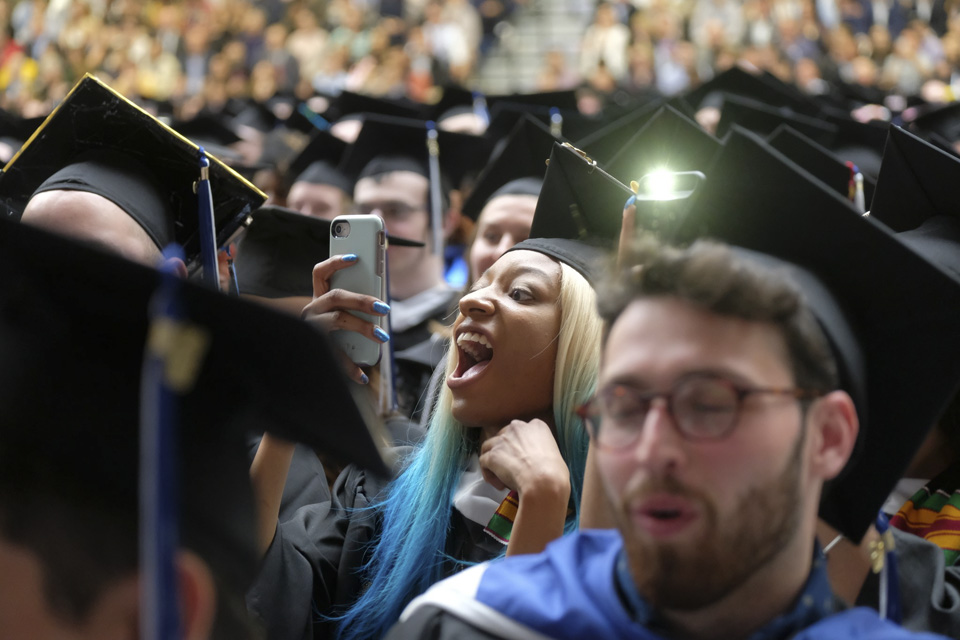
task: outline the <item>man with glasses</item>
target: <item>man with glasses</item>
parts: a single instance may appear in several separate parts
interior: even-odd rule
[[[960,287],[876,223],[866,218],[747,133],[735,132],[728,140],[702,192],[678,228],[677,237],[688,242],[701,235],[721,239],[729,244],[698,240],[684,250],[651,243],[621,260],[625,268],[598,297],[607,326],[597,392],[581,410],[596,450],[596,472],[618,530],[585,530],[552,543],[543,554],[510,558],[465,570],[412,602],[389,637],[530,638],[810,639],[940,637],[913,635],[869,608],[850,609],[833,594],[815,532],[820,517],[858,543],[934,417],[952,397],[957,366],[942,354],[960,352],[960,338],[950,317],[960,311]],[[884,594],[893,605],[897,595],[892,587]]]
[[[476,567],[434,588],[409,608],[390,638],[426,637],[428,630],[442,628],[457,637],[556,638],[727,638],[848,637],[858,628],[867,637],[906,637],[910,635],[863,608],[839,614],[844,605],[833,597],[814,537],[821,487],[843,469],[857,440],[858,418],[851,395],[839,388],[838,370],[826,337],[794,284],[714,243],[697,243],[685,251],[653,247],[600,302],[607,327],[598,392],[581,410],[598,453],[598,469],[619,531],[585,531],[552,544],[545,553]]]

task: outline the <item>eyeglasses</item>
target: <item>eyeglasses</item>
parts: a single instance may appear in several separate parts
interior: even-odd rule
[[[351,209],[351,212],[356,215],[368,215],[378,210],[384,219],[402,219],[407,217],[414,212],[426,210],[426,205],[412,205],[401,202],[383,202],[381,203],[355,204]]]
[[[786,396],[798,400],[811,400],[820,396],[822,392],[793,388],[759,388],[742,386],[718,375],[697,373],[680,377],[667,392],[642,391],[623,384],[611,385],[600,390],[594,398],[578,408],[577,413],[585,421],[592,436],[599,446],[610,449],[628,447],[636,443],[654,400],[661,398],[665,400],[667,412],[684,438],[691,440],[718,440],[727,436],[736,425],[744,401],[748,396],[762,394]]]

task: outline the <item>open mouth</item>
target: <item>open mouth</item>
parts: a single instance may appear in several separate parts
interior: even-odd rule
[[[494,351],[492,346],[487,338],[479,333],[469,332],[464,332],[457,337],[456,341],[458,349],[458,363],[454,377],[460,379],[473,377],[485,369],[492,359]]]
[[[690,505],[680,501],[667,498],[650,500],[638,510],[639,521],[640,525],[647,533],[656,537],[668,537],[679,534],[696,520],[696,510]]]

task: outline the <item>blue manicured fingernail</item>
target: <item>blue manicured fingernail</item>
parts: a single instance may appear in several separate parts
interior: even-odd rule
[[[373,309],[376,313],[383,314],[387,314],[390,310],[390,306],[384,303],[376,300],[373,304]]]
[[[352,254],[346,254],[342,256],[342,260],[345,262],[355,262],[358,260],[358,256],[355,254],[350,253]]]
[[[361,380],[362,384],[368,384],[369,382],[369,377],[365,374],[362,373],[361,376]]]
[[[374,328],[374,334],[381,342],[385,342],[389,340],[389,335],[379,327]]]
[[[636,203],[636,195],[632,195],[626,202],[624,206],[624,208],[626,208]]]

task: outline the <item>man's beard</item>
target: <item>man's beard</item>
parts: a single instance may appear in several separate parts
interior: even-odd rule
[[[802,495],[800,483],[801,463],[806,431],[802,429],[784,471],[773,482],[750,487],[740,498],[735,509],[721,517],[713,503],[703,494],[685,487],[673,478],[645,484],[628,493],[615,511],[633,578],[641,596],[656,609],[696,610],[716,602],[736,589],[781,551],[797,532],[801,514]],[[629,512],[629,505],[639,494],[666,493],[683,496],[700,505],[704,531],[700,539],[685,544],[659,543],[635,531]]]

